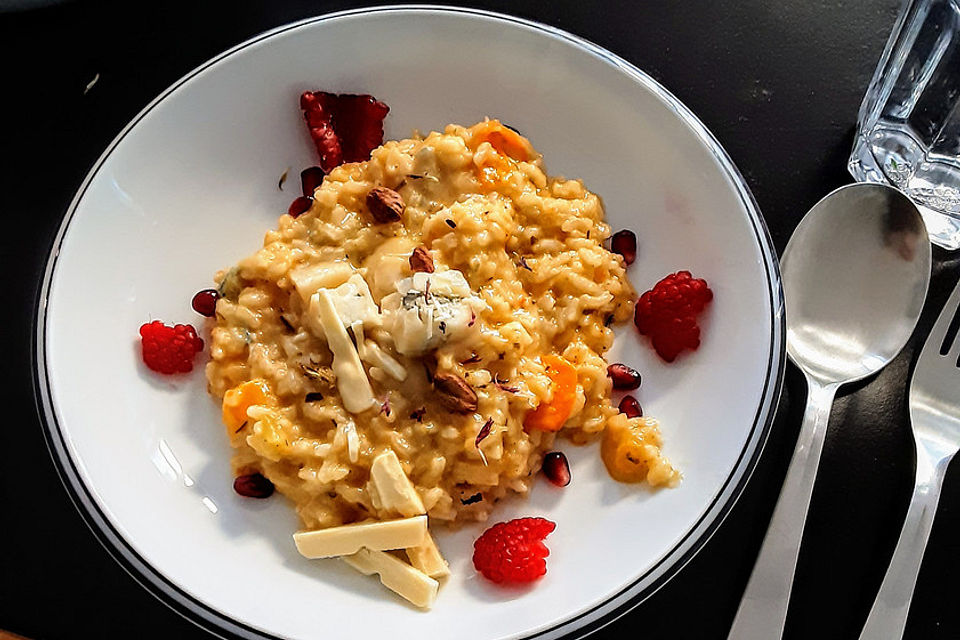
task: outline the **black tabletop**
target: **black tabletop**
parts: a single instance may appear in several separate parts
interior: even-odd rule
[[[221,51],[260,32],[297,19],[363,4],[321,1],[111,3],[80,1],[0,14],[0,48],[3,125],[2,215],[8,231],[0,235],[3,262],[12,267],[4,281],[5,391],[13,407],[0,422],[0,628],[35,638],[112,637],[199,638],[212,637],[156,600],[114,562],[89,531],[67,496],[48,454],[33,400],[30,353],[37,288],[56,227],[86,172],[114,136],[146,103],[186,72]],[[561,27],[609,49],[648,72],[688,105],[717,136],[749,182],[779,252],[806,210],[830,190],[851,180],[845,170],[857,109],[896,14],[898,0],[661,0],[605,2],[500,0],[472,4]],[[856,638],[892,554],[913,485],[914,455],[906,405],[906,384],[918,350],[957,277],[957,258],[937,249],[930,295],[919,327],[904,352],[878,376],[841,390],[833,411],[800,556],[786,638]],[[803,379],[791,365],[773,430],[757,469],[736,507],[702,551],[665,587],[594,637],[725,638],[760,544],[796,440],[805,398]],[[960,484],[949,474],[913,602],[906,638],[960,638],[957,578],[960,571]]]

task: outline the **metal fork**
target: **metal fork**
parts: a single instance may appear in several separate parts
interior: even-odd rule
[[[917,363],[910,386],[909,407],[916,448],[916,476],[915,487],[901,534],[882,584],[859,640],[889,640],[902,637],[923,555],[935,516],[945,473],[951,460],[960,447],[960,339],[958,332],[960,322],[960,283],[958,283],[927,338]]]

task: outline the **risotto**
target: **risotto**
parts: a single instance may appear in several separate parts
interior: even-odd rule
[[[343,164],[324,177],[311,208],[300,216],[283,215],[265,238],[263,248],[216,276],[220,289],[207,374],[209,392],[221,400],[236,474],[261,473],[294,503],[306,530],[395,517],[398,512],[371,480],[371,467],[378,456],[392,451],[432,523],[485,520],[498,501],[512,494],[527,494],[558,432],[579,444],[597,437],[609,426],[624,429],[631,421],[643,424],[635,462],[649,485],[671,484],[679,475],[662,456],[656,421],[623,416],[612,403],[604,353],[613,345],[612,325],[630,320],[635,298],[621,257],[602,246],[610,235],[600,199],[577,180],[547,177],[541,158],[524,138],[493,120],[466,128],[451,124],[443,132],[383,143],[366,162]]]

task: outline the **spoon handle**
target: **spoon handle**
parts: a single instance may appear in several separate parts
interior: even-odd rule
[[[879,591],[860,636],[860,640],[890,640],[902,638],[920,566],[935,516],[945,473],[952,456],[947,456],[934,465],[922,446],[917,446],[916,482],[911,501],[898,542]]]
[[[807,375],[808,395],[804,417],[797,443],[779,498],[728,638],[732,640],[770,640],[781,637],[788,608],[798,553],[834,396],[839,385],[833,384],[823,385]]]

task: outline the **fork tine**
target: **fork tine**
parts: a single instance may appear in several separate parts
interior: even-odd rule
[[[960,355],[960,334],[952,336],[952,344],[944,345],[944,340],[960,306],[960,281],[958,281],[934,325],[926,341],[921,355],[927,355],[927,351],[935,351],[937,356],[943,353],[955,359]]]
[[[939,349],[940,355],[946,355],[951,352],[952,347],[956,342],[957,335],[960,328],[960,313],[954,311],[946,332]],[[945,306],[940,312],[945,314],[949,312],[949,307]]]

